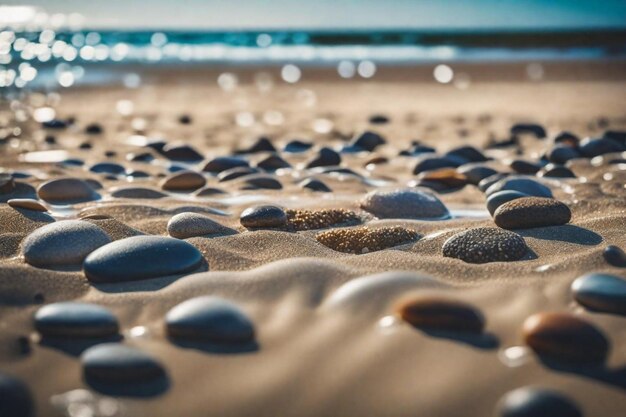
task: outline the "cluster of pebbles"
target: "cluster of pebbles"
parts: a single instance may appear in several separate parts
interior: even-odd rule
[[[572,220],[572,200],[556,200],[555,193],[574,179],[581,160],[609,167],[625,164],[626,133],[608,130],[602,137],[582,140],[567,131],[553,137],[538,161],[515,159],[504,169],[496,169],[489,151],[520,146],[519,136],[530,135],[546,142],[547,133],[540,125],[513,125],[510,139],[490,143],[483,151],[467,145],[441,153],[419,142],[398,151],[398,158],[414,160],[409,170],[412,181],[396,185],[341,164],[358,154],[369,154],[367,167],[388,164],[391,158],[373,155],[391,144],[380,134],[369,131],[359,133],[341,147],[319,146],[296,139],[281,146],[265,136],[248,146],[208,160],[193,146],[153,140],[124,155],[122,160],[90,163],[80,158],[68,158],[49,165],[45,181],[28,172],[30,166],[0,174],[1,213],[0,242],[19,239],[19,263],[38,269],[80,271],[91,285],[114,284],[165,277],[179,277],[212,267],[208,257],[198,248],[197,240],[244,237],[269,231],[288,234],[299,233],[332,250],[356,256],[385,249],[416,250],[423,223],[454,221],[453,212],[441,199],[467,186],[484,195],[484,212],[493,216],[480,218],[481,225],[466,230],[441,226],[449,236],[440,246],[440,255],[468,267],[500,262],[525,262],[531,250],[523,234],[529,229],[564,226]],[[79,358],[85,378],[96,391],[101,384],[136,384],[168,378],[166,361],[122,342],[120,322],[111,310],[95,304],[67,301],[44,305],[34,313],[33,326],[41,340],[89,340],[92,345]],[[202,294],[173,306],[160,321],[163,337],[173,343],[196,343],[220,346],[253,346],[258,335],[255,322],[236,301]],[[519,328],[522,341],[541,358],[572,364],[603,364],[612,348],[609,336],[591,321],[569,311],[540,311],[528,317]],[[445,291],[436,294],[413,294],[394,307],[394,314],[411,327],[430,331],[483,335],[490,325],[481,310]],[[499,416],[583,416],[580,406],[565,395],[547,388],[522,387],[505,395],[495,407]],[[576,278],[571,285],[571,298],[587,311],[626,316],[626,280],[615,275],[593,272]],[[77,218],[76,213],[99,204],[114,205],[122,200],[183,202],[195,210],[170,211],[153,208],[157,214],[170,213],[162,234],[136,231],[133,227],[151,219],[151,210],[138,211],[136,222],[112,215],[90,215]],[[308,209],[305,203],[242,205],[229,204],[226,197],[256,195],[282,201],[277,191],[290,186],[304,196],[333,194],[330,183],[352,181],[369,190],[353,200],[337,200],[333,208]],[[33,398],[29,388],[15,377],[0,372],[0,416],[33,416]],[[626,256],[618,246],[608,246],[602,255],[609,266],[619,268],[626,266]],[[42,126],[49,135],[61,135],[70,124],[60,121]],[[141,178],[158,178],[157,187],[141,184]],[[611,197],[626,198],[624,189],[615,189]],[[375,221],[404,222],[400,225],[369,224]],[[104,129],[91,127],[88,134],[98,136]],[[133,187],[117,185],[132,177]],[[80,149],[91,149],[91,139],[81,144]],[[355,291],[338,288],[336,293]]]

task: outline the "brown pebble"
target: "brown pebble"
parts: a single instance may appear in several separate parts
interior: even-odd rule
[[[571,218],[571,212],[567,205],[555,199],[539,197],[522,197],[508,202],[501,205],[494,213],[494,222],[500,227],[507,229],[519,229],[562,225],[568,223]]]
[[[95,200],[99,197],[89,182],[76,178],[58,178],[43,183],[38,187],[37,192],[39,198],[47,202],[54,204],[68,204],[77,203]]]
[[[430,295],[432,296],[420,296],[405,301],[400,304],[398,308],[398,312],[401,318],[412,325],[419,328],[430,328],[434,330],[456,331],[461,332],[478,333],[482,332],[486,321],[480,311],[475,308],[471,305],[461,301],[446,297]]]
[[[0,193],[6,194],[12,192],[15,187],[15,183],[11,174],[4,173],[0,173]]]
[[[366,227],[346,229],[340,228],[318,233],[316,236],[317,241],[326,246],[336,251],[348,253],[359,254],[386,249],[387,248],[404,244],[417,240],[420,236],[417,232],[401,227],[385,227],[374,229],[370,229]]]
[[[179,171],[165,178],[161,183],[161,188],[170,191],[191,191],[196,190],[205,186],[206,180],[204,176],[194,171]]]
[[[309,230],[325,228],[340,225],[355,225],[361,223],[361,219],[354,211],[343,209],[300,210],[302,209],[294,210],[286,210],[288,222],[288,227],[298,231],[305,230]]]
[[[523,326],[523,336],[525,343],[540,355],[560,360],[571,362],[595,363],[604,361],[609,351],[609,342],[601,331],[594,325],[586,320],[569,313],[551,312],[545,312],[532,315],[525,320]]]
[[[24,198],[25,199],[11,199],[7,201],[8,205],[13,208],[30,210],[44,212],[48,211],[46,207],[36,200]]]

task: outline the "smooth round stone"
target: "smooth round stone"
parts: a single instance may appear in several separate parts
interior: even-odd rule
[[[526,344],[532,348],[536,353],[558,360],[570,362],[595,363],[604,361],[609,351],[609,343],[603,333],[591,323],[570,313],[548,312],[533,315],[527,318],[523,325],[523,336]]]
[[[373,191],[367,194],[360,202],[360,207],[379,218],[401,218],[406,219],[443,218],[449,216],[449,212],[443,203],[434,195],[428,192],[412,189],[397,189],[390,191]]]
[[[498,207],[499,207],[503,204],[516,199],[529,196],[525,194],[517,191],[505,190],[494,193],[487,198],[487,208],[491,215],[493,216]]]
[[[534,175],[541,169],[541,165],[535,163],[517,159],[512,161],[509,166],[517,173],[520,174]]]
[[[22,252],[28,264],[39,267],[74,265],[81,264],[87,255],[111,241],[110,237],[98,225],[82,220],[65,220],[48,224],[37,229],[25,238],[22,245]]]
[[[275,152],[276,150],[270,139],[266,137],[260,137],[257,141],[247,148],[238,151],[235,153],[242,154],[256,153],[265,152]]]
[[[226,194],[227,192],[219,188],[213,187],[205,187],[201,189],[194,193],[195,196],[200,197],[212,196],[222,194]]]
[[[277,190],[283,188],[281,183],[274,177],[269,175],[261,174],[254,174],[247,176],[243,177],[242,180],[244,185],[243,189],[268,189]]]
[[[398,313],[403,320],[416,327],[436,330],[460,332],[475,333],[482,333],[485,324],[485,320],[482,314],[475,308],[471,305],[461,301],[442,296],[431,295],[429,296],[420,296],[403,302],[398,308]]]
[[[323,182],[314,178],[310,178],[302,181],[297,184],[302,188],[308,189],[316,192],[331,192],[332,190]]]
[[[548,187],[534,180],[522,177],[514,176],[510,176],[496,182],[487,188],[486,193],[488,196],[498,191],[511,190],[518,191],[531,196],[550,198],[552,198],[552,193]]]
[[[37,190],[37,194],[40,199],[53,204],[72,204],[96,200],[99,197],[89,183],[83,180],[75,178],[61,178],[47,181],[41,184]]]
[[[303,141],[301,140],[293,140],[289,142],[284,146],[283,151],[289,153],[298,153],[305,152],[311,148],[313,146],[312,143]]]
[[[167,333],[171,338],[196,340],[219,343],[248,343],[254,341],[254,326],[245,313],[234,303],[217,297],[209,296],[201,296],[184,301],[171,309],[165,317],[165,322]]]
[[[578,406],[567,397],[560,393],[549,389],[534,387],[523,387],[507,393],[500,401],[497,407],[497,417],[584,417]]]
[[[247,228],[281,228],[285,226],[287,222],[287,217],[285,211],[280,207],[269,205],[264,205],[260,206],[256,206],[245,209],[241,214],[240,221],[243,226]]]
[[[221,156],[223,157],[217,157],[207,162],[203,168],[203,172],[209,172],[215,174],[217,174],[227,170],[239,167],[248,167],[249,165],[245,159],[237,157]]]
[[[486,227],[472,229],[456,234],[445,241],[443,245],[443,255],[446,257],[457,258],[469,263],[475,263],[479,264],[493,262],[515,261],[520,259],[527,253],[528,248],[523,238],[517,234],[503,229]]]
[[[173,216],[169,221],[167,225],[167,230],[169,235],[175,238],[181,239],[185,239],[197,236],[214,235],[229,235],[236,234],[237,231],[222,225],[208,217],[198,213],[190,212],[185,212]]]
[[[188,145],[166,145],[161,149],[161,153],[170,160],[192,163],[202,161],[203,157],[199,152],[192,147]]]
[[[44,336],[51,337],[83,337],[87,338],[106,337],[116,335],[119,329],[116,317],[106,308],[93,304],[78,302],[58,302],[41,307],[35,314],[34,318],[37,331]]]
[[[519,123],[512,126],[510,131],[512,135],[531,134],[541,139],[546,137],[547,133],[544,127],[538,124],[530,123]]]
[[[316,156],[306,164],[306,168],[310,168],[326,166],[338,166],[341,162],[341,156],[336,152],[329,148],[325,147],[319,150],[319,154]]]
[[[481,151],[471,146],[461,146],[448,151],[445,155],[446,157],[461,158],[469,162],[484,162],[488,160]]]
[[[443,168],[456,168],[463,164],[455,158],[449,157],[426,157],[417,163],[413,170],[413,174],[418,174],[427,171]]]
[[[23,199],[20,198],[16,199],[11,199],[7,201],[8,205],[13,208],[29,210],[41,212],[46,212],[48,211],[46,207],[42,205],[39,201],[33,199],[23,198]]]
[[[0,372],[0,416],[5,417],[33,417],[35,414],[35,408],[33,399],[29,389],[21,380],[7,374]]]
[[[622,268],[626,268],[626,253],[622,249],[618,247],[613,245],[608,245],[603,252],[603,256],[607,263],[611,264],[610,265]]]
[[[579,149],[584,157],[591,158],[609,153],[617,153],[626,150],[626,146],[614,140],[605,138],[598,139],[588,139],[581,141]]]
[[[222,171],[217,175],[219,182],[224,182],[236,179],[237,178],[252,174],[260,173],[260,170],[256,168],[246,167],[236,167]]]
[[[386,140],[380,135],[374,132],[367,131],[360,134],[354,138],[351,144],[352,146],[368,151],[372,151],[376,148],[386,143]]]
[[[272,172],[281,169],[289,168],[292,166],[282,158],[276,155],[271,155],[266,158],[258,162],[256,165],[257,168]]]
[[[612,275],[597,273],[590,273],[577,278],[572,284],[571,289],[576,301],[585,306],[594,310],[605,312],[621,314],[626,315],[626,280]]]
[[[538,177],[559,178],[576,178],[576,175],[568,168],[560,165],[548,164],[540,170],[537,174]]]
[[[165,370],[159,361],[148,354],[136,348],[116,343],[104,343],[92,347],[84,351],[80,358],[85,376],[105,382],[115,383],[116,382],[140,382],[158,379],[165,375]]]
[[[579,144],[580,140],[578,136],[572,133],[567,131],[563,131],[556,135],[553,140],[555,144],[561,144],[564,146],[568,146],[572,148],[576,148]]]
[[[501,173],[497,173],[489,176],[483,179],[478,183],[478,187],[480,191],[485,192],[492,185],[504,178],[508,177],[510,175],[507,173]]]
[[[111,197],[118,198],[146,199],[158,199],[162,198],[167,197],[167,194],[157,190],[151,188],[139,187],[125,187],[123,188],[118,188],[111,191]]]
[[[466,176],[468,182],[472,184],[477,185],[484,179],[497,173],[497,171],[491,168],[480,165],[467,164],[457,168],[457,172]]]
[[[124,166],[115,163],[105,162],[101,162],[103,163],[98,163],[90,167],[90,171],[96,173],[103,173],[117,175],[123,174],[126,170]]]
[[[557,200],[549,198],[529,197],[522,197],[503,204],[494,212],[494,222],[500,227],[507,229],[519,229],[539,227],[563,225],[569,222],[571,218],[571,212],[567,205]]]
[[[559,145],[554,147],[548,152],[547,157],[549,161],[558,164],[564,164],[569,160],[581,157],[580,153],[574,148],[570,146],[566,145]]]
[[[162,189],[170,191],[192,191],[204,187],[206,183],[206,179],[202,174],[192,171],[185,170],[174,173],[169,176],[162,181],[161,186]]]
[[[93,282],[121,282],[153,278],[189,272],[199,267],[202,261],[202,255],[195,247],[184,241],[168,237],[154,236],[133,236],[110,243],[91,253],[85,260],[83,268],[88,279]]]

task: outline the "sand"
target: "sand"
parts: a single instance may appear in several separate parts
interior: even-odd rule
[[[26,264],[20,254],[20,240],[45,223],[2,204],[0,210],[0,353],[2,370],[20,377],[31,387],[40,416],[65,416],[56,396],[75,389],[88,389],[75,348],[39,344],[31,317],[41,303],[68,300],[92,302],[111,308],[120,321],[124,342],[159,357],[168,372],[168,386],[151,397],[115,396],[119,416],[490,416],[502,394],[528,384],[557,389],[578,403],[587,416],[619,416],[626,405],[626,330],[624,316],[587,311],[573,301],[569,285],[586,272],[605,272],[626,278],[625,270],[607,264],[601,253],[608,244],[626,248],[626,197],[624,164],[593,164],[583,159],[570,165],[580,179],[544,179],[556,197],[568,205],[574,215],[568,225],[518,231],[531,249],[521,261],[472,264],[441,256],[443,241],[469,227],[494,227],[482,193],[474,186],[438,195],[452,213],[450,220],[376,220],[360,211],[359,200],[372,189],[405,186],[411,179],[416,159],[395,156],[416,138],[442,152],[460,145],[485,146],[491,138],[505,139],[513,122],[540,122],[553,135],[564,129],[581,136],[599,136],[605,129],[626,130],[624,62],[546,64],[544,81],[526,81],[524,64],[460,65],[455,70],[468,74],[473,82],[465,90],[431,81],[431,67],[381,68],[373,80],[341,80],[329,69],[304,69],[302,81],[292,86],[278,80],[278,69],[239,69],[240,85],[233,91],[222,91],[215,83],[218,73],[232,69],[134,69],[142,74],[143,86],[130,90],[117,86],[81,88],[64,92],[56,108],[58,117],[75,116],[77,127],[55,133],[57,145],[43,144],[43,133],[35,123],[24,123],[18,149],[1,145],[0,167],[33,174],[30,178],[18,179],[21,197],[43,181],[65,175],[100,181],[102,199],[65,208],[50,207],[56,220],[106,214],[114,219],[91,219],[115,239],[142,234],[166,235],[167,221],[175,214],[193,210],[241,233],[232,236],[187,238],[206,259],[196,273],[116,284],[90,284],[81,271],[39,269]],[[339,146],[366,128],[382,134],[389,143],[365,155],[342,155],[343,163],[363,177],[316,175],[334,191],[315,194],[296,185],[310,174],[298,168],[316,152],[280,155],[297,169],[277,172],[283,190],[240,190],[241,181],[221,182],[209,177],[207,185],[228,193],[199,198],[187,193],[169,193],[161,199],[110,198],[110,190],[123,185],[158,189],[165,165],[127,162],[124,154],[143,151],[127,139],[161,138],[190,145],[209,158],[244,148],[266,134],[278,149],[291,139],[312,140],[315,145]],[[239,214],[249,206],[264,203],[295,209],[345,208],[363,214],[367,227],[400,226],[418,232],[420,240],[385,250],[358,255],[337,252],[318,243],[315,231],[246,230],[239,222]],[[254,322],[258,346],[246,352],[201,350],[174,344],[164,334],[164,316],[173,305],[199,295],[218,295],[237,303]],[[613,346],[605,366],[589,368],[545,363],[529,351],[513,362],[509,348],[522,346],[521,325],[528,316],[541,311],[569,311],[588,319],[604,331]],[[476,336],[430,334],[393,318],[396,301],[412,293],[449,294],[478,308],[486,318],[486,333]],[[150,173],[151,177],[127,183],[82,169],[25,161],[26,151],[62,149],[89,165],[106,160]],[[413,272],[429,278],[419,282],[391,281],[374,292],[357,292],[339,302],[328,302],[336,288],[358,277],[394,270]],[[552,142],[524,136],[519,156],[504,148],[485,151],[495,159],[486,164],[504,172],[508,158],[536,159]],[[270,72],[276,81],[268,92],[252,82],[258,71]],[[134,102],[134,115],[123,116],[115,111],[119,99]],[[81,129],[92,121],[102,124],[105,133],[88,137]],[[393,162],[365,169],[367,161],[380,155]],[[382,113],[391,123],[372,126],[367,118]],[[30,352],[20,353],[19,336],[30,337]],[[183,126],[176,121],[181,114],[190,114],[193,123]],[[76,149],[85,140],[93,144],[90,150]],[[267,155],[249,155],[253,163]],[[28,99],[35,103],[43,98],[34,94]],[[118,153],[106,159],[106,150]],[[252,114],[256,123],[246,126]]]

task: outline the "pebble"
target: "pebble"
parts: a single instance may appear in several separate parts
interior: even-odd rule
[[[574,148],[577,148],[580,141],[579,137],[572,133],[567,131],[563,131],[556,135],[553,140],[555,144],[560,144]]]
[[[323,182],[317,179],[313,178],[308,178],[297,184],[302,188],[308,189],[315,192],[332,192],[332,190]]]
[[[396,246],[409,243],[417,240],[421,237],[417,232],[399,226],[395,227],[384,227],[373,229],[367,227],[349,228],[341,228],[333,229],[316,234],[316,240],[322,244],[332,249],[340,252],[356,254],[362,254],[385,249]]]
[[[576,175],[568,168],[560,165],[556,165],[551,163],[542,168],[537,174],[538,177],[566,178],[576,178]]]
[[[215,296],[200,296],[183,302],[170,309],[165,318],[166,331],[169,337],[177,339],[188,339],[208,342],[232,344],[253,342],[255,337],[254,326],[245,313],[234,303]]]
[[[512,170],[519,174],[533,175],[537,173],[541,169],[541,165],[536,163],[517,159],[512,161],[509,165]]]
[[[111,241],[108,235],[99,227],[89,222],[81,220],[65,220],[48,224],[37,229],[26,237],[22,244],[22,252],[27,263],[34,266],[41,267],[72,265],[78,265],[82,263],[86,256],[95,250]]]
[[[476,333],[480,333],[484,330],[485,320],[482,314],[470,304],[444,296],[431,295],[427,296],[423,295],[404,301],[397,308],[398,313],[403,320],[416,327],[437,330]]]
[[[386,140],[380,135],[374,132],[369,131],[365,131],[354,138],[351,144],[352,146],[371,152],[380,146],[386,143]]]
[[[203,156],[196,150],[192,147],[188,145],[165,145],[160,151],[161,154],[170,160],[193,163],[203,160]]]
[[[85,127],[85,133],[91,135],[102,134],[104,130],[103,128],[100,124],[96,123],[91,123]]]
[[[480,191],[485,192],[490,186],[503,179],[509,176],[509,174],[507,173],[497,173],[483,179],[478,183],[478,187]]]
[[[503,204],[494,212],[494,222],[500,227],[507,229],[521,229],[539,227],[563,225],[569,222],[571,218],[571,212],[567,205],[557,200],[549,198],[531,197],[522,197]]]
[[[355,225],[361,223],[361,218],[355,212],[345,209],[330,209],[308,210],[299,209],[295,210],[288,209],[286,213],[288,220],[288,227],[294,230],[310,230],[330,227],[333,226],[342,226]]]
[[[626,315],[626,280],[613,275],[598,273],[590,273],[577,278],[572,284],[571,288],[573,295],[577,302],[591,309],[604,312]]]
[[[482,165],[466,164],[456,169],[458,173],[465,175],[465,176],[470,184],[478,185],[482,180],[497,173],[497,171],[491,168]]]
[[[165,376],[165,370],[159,361],[148,354],[136,348],[117,343],[103,343],[92,347],[84,351],[80,358],[85,376],[105,382],[115,383],[116,382],[140,382],[158,379]]]
[[[272,143],[270,139],[265,137],[261,137],[249,147],[245,149],[239,150],[235,153],[241,154],[245,154],[265,152],[276,152],[276,150]]]
[[[246,176],[242,178],[244,185],[243,189],[268,189],[277,190],[283,188],[281,183],[277,179],[272,176],[265,174],[251,174],[253,175]]]
[[[612,139],[603,138],[597,139],[593,139],[589,138],[582,141],[579,148],[581,154],[587,158],[591,158],[609,153],[616,153],[621,152],[626,150],[626,146]]]
[[[558,164],[564,164],[568,161],[577,158],[581,157],[581,156],[577,149],[564,144],[553,147],[546,156],[549,161]]]
[[[12,175],[7,173],[0,173],[0,193],[5,194],[10,193],[14,190],[15,186],[15,183]]]
[[[93,282],[121,282],[153,278],[186,273],[198,268],[202,262],[202,255],[195,247],[184,241],[168,237],[156,236],[133,236],[110,243],[91,253],[85,260],[83,267],[86,277]]]
[[[282,228],[286,226],[287,222],[287,216],[285,211],[279,207],[271,205],[262,205],[248,208],[243,211],[240,216],[240,221],[243,226],[247,228]]]
[[[517,191],[508,190],[493,193],[487,199],[487,208],[491,215],[493,216],[498,207],[499,207],[503,204],[516,199],[529,196],[525,194]]]
[[[593,363],[604,362],[609,350],[609,342],[601,331],[594,325],[586,320],[569,313],[551,312],[533,314],[524,321],[522,333],[526,344],[532,348],[536,353],[558,360],[570,362]]]
[[[108,174],[119,175],[125,173],[126,169],[125,167],[119,164],[115,163],[105,162],[101,162],[103,163],[98,163],[91,166],[89,170],[95,173],[104,173]]]
[[[380,191],[376,190],[369,193],[360,201],[360,207],[379,218],[399,218],[406,219],[443,218],[449,216],[449,212],[445,206],[435,195],[428,192],[409,188],[386,191]]]
[[[227,192],[221,189],[213,187],[204,187],[196,192],[194,195],[198,197],[202,197],[211,196],[222,194],[226,194]]]
[[[198,236],[215,235],[230,235],[237,234],[236,230],[224,226],[204,215],[192,212],[185,212],[174,215],[167,223],[167,230],[169,235],[175,238],[181,239],[185,239]]]
[[[445,157],[460,158],[468,162],[484,162],[488,160],[484,155],[484,154],[474,147],[470,146],[461,146],[446,152]]]
[[[78,302],[58,302],[41,307],[35,314],[34,319],[35,323],[35,327],[40,334],[46,337],[61,337],[65,338],[80,337],[92,338],[107,337],[116,335],[119,330],[118,321],[111,311],[103,307],[93,304]]]
[[[43,183],[37,188],[37,194],[40,199],[52,204],[72,204],[96,200],[99,196],[88,182],[75,178],[60,178],[50,180]]]
[[[209,173],[217,174],[230,169],[240,167],[248,167],[249,165],[247,161],[243,158],[226,156],[220,156],[222,157],[217,157],[211,160],[205,164],[202,170],[205,172],[211,172]]]
[[[111,197],[118,198],[145,199],[158,199],[167,197],[167,194],[157,190],[151,188],[139,187],[126,187],[122,188],[118,188],[111,190]]]
[[[414,175],[427,171],[443,168],[456,168],[463,164],[456,159],[449,157],[425,157],[417,163],[413,170]]]
[[[574,402],[564,395],[554,390],[536,387],[523,387],[509,392],[502,397],[497,406],[497,417],[583,417],[583,413]]]
[[[338,153],[331,149],[323,146],[320,150],[317,156],[316,156],[306,164],[306,168],[311,168],[325,166],[338,166],[341,162],[341,157]]]
[[[170,191],[193,191],[203,187],[206,185],[206,180],[204,176],[196,171],[184,170],[171,174],[161,182],[161,188]]]
[[[31,417],[35,416],[35,408],[33,399],[30,391],[26,384],[20,380],[3,372],[0,372],[0,416],[5,417]]]
[[[544,127],[538,124],[528,123],[519,123],[512,126],[510,130],[511,134],[514,135],[527,134],[531,134],[541,139],[545,138],[547,135],[546,131]]]
[[[469,263],[475,263],[479,264],[491,262],[516,261],[522,258],[527,253],[528,248],[523,238],[517,234],[503,229],[487,227],[468,229],[447,239],[443,245],[443,255],[446,257],[457,258]]]
[[[312,143],[299,140],[293,140],[289,142],[283,148],[284,152],[291,153],[298,153],[305,152],[311,148],[313,146]]]
[[[626,268],[626,253],[622,249],[618,247],[613,245],[608,245],[603,252],[603,256],[607,263],[611,264],[610,265],[622,268]]]
[[[218,174],[218,178],[219,182],[224,182],[228,181],[233,180],[240,177],[252,174],[260,173],[260,170],[256,168],[246,167],[237,167],[229,169],[223,171]]]
[[[485,192],[488,196],[498,191],[509,190],[519,191],[530,196],[552,198],[552,193],[548,187],[534,180],[528,178],[516,176],[509,176],[496,182],[487,188]]]
[[[256,164],[257,168],[262,169],[266,171],[273,172],[279,169],[291,168],[291,165],[287,161],[276,155],[270,155]]]
[[[39,201],[32,199],[25,198],[21,199],[20,197],[16,199],[11,199],[7,201],[9,206],[18,209],[22,209],[35,211],[42,212],[46,212],[48,211],[46,207],[42,205]]]

